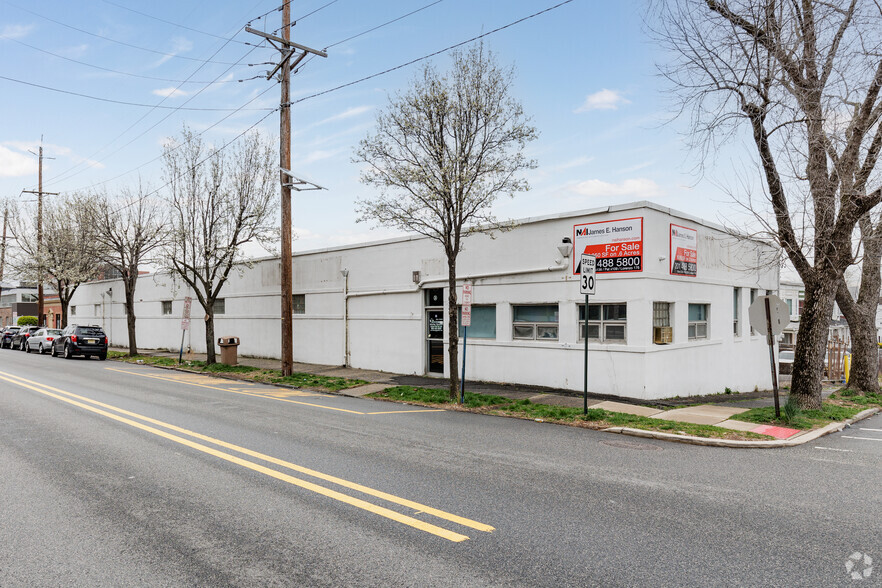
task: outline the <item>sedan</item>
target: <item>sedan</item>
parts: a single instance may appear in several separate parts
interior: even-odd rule
[[[28,325],[30,326],[23,326],[11,337],[11,347],[25,352],[27,348],[27,341],[32,334],[40,329],[40,327]]]
[[[50,350],[53,342],[56,337],[60,336],[62,331],[60,329],[42,328],[41,329],[32,334],[27,340],[27,345],[26,352],[37,351],[42,355]]]
[[[780,351],[778,361],[779,359],[779,373],[783,375],[788,375],[792,373],[793,364],[795,355],[794,351],[784,350],[785,351]]]
[[[18,326],[11,325],[6,327],[2,330],[2,334],[0,334],[0,348],[12,348],[12,339],[15,334],[22,328]]]

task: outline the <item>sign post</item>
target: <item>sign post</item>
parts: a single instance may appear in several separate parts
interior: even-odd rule
[[[751,327],[760,334],[766,335],[769,348],[769,353],[774,396],[776,418],[780,418],[780,407],[777,375],[778,371],[774,354],[774,337],[780,334],[790,321],[790,313],[785,303],[776,295],[759,296],[751,305],[748,310]]]
[[[460,384],[460,404],[464,404],[464,386],[466,366],[467,336],[467,330],[471,323],[472,287],[472,283],[466,282],[463,284],[462,299],[462,324],[464,329],[462,370]]]
[[[182,357],[184,340],[186,331],[190,329],[190,320],[192,301],[192,297],[187,296],[184,300],[184,305],[181,324],[182,334],[181,344],[179,354],[179,364],[182,363]]]
[[[580,293],[585,295],[584,322],[584,330],[583,334],[584,346],[584,375],[583,398],[583,414],[587,414],[588,351],[587,323],[589,307],[589,294],[596,294],[596,257],[591,255],[582,254],[580,261]]]

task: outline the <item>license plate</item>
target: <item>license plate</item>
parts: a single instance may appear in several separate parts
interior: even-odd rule
[[[90,345],[92,345],[96,344],[97,340],[95,339],[86,339],[86,343]]]

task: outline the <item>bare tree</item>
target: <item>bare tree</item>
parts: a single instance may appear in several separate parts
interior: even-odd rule
[[[851,237],[859,220],[882,200],[882,188],[867,188],[875,169],[882,141],[880,88],[882,84],[882,18],[879,3],[858,1],[678,0],[659,3],[653,32],[675,58],[663,67],[663,74],[672,82],[684,112],[691,112],[693,135],[706,156],[721,142],[747,130],[764,178],[764,200],[748,199],[750,207],[762,221],[770,210],[769,232],[781,246],[805,285],[806,296],[797,339],[791,395],[804,408],[820,407],[824,355],[833,304],[845,271],[854,260]]]
[[[136,318],[134,307],[134,297],[141,263],[150,261],[150,257],[163,243],[166,236],[164,203],[148,196],[149,191],[139,184],[137,193],[133,193],[129,188],[124,188],[119,198],[111,198],[106,194],[96,195],[93,220],[97,241],[103,245],[103,254],[101,259],[106,265],[115,269],[121,274],[124,288],[129,350],[131,356],[137,355]]]
[[[247,264],[243,251],[244,244],[255,242],[268,245],[278,240],[278,230],[274,222],[278,205],[278,172],[274,148],[256,132],[247,135],[230,151],[218,151],[204,144],[201,138],[185,127],[180,136],[166,144],[163,155],[168,189],[167,200],[170,207],[169,236],[162,249],[164,262],[173,275],[180,277],[192,290],[205,312],[207,363],[215,363],[214,306],[231,271],[238,264]]]
[[[67,326],[69,302],[80,284],[97,278],[100,267],[98,261],[104,252],[96,237],[91,211],[95,205],[94,199],[81,195],[59,197],[45,202],[43,208],[43,247],[38,246],[35,225],[35,211],[26,208],[17,212],[10,226],[16,240],[17,249],[11,264],[22,278],[36,280],[41,273],[51,283],[58,294],[62,312],[62,326]]]
[[[453,52],[451,71],[441,76],[432,65],[426,65],[407,91],[390,99],[387,109],[378,115],[375,133],[362,140],[355,154],[355,161],[368,164],[360,181],[381,191],[378,197],[358,201],[361,221],[374,220],[382,225],[416,232],[437,241],[444,248],[448,267],[448,349],[451,398],[456,398],[459,386],[456,263],[464,238],[471,234],[505,228],[491,214],[491,206],[500,194],[513,194],[530,188],[525,180],[517,177],[518,172],[535,167],[535,163],[523,155],[525,144],[538,136],[521,106],[511,95],[514,70],[499,68],[492,53],[479,44],[464,52]]]

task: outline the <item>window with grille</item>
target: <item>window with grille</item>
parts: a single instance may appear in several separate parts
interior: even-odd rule
[[[558,304],[552,305],[513,305],[513,339],[550,340],[558,340],[559,309]]]
[[[587,336],[587,341],[607,343],[626,343],[627,325],[627,305],[623,303],[597,303],[599,304],[588,304],[587,321],[585,313],[585,304],[579,305],[579,340],[584,341]]]

